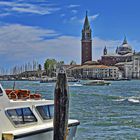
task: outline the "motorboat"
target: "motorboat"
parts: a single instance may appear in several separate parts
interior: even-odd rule
[[[54,104],[54,100],[47,100],[42,98],[41,94],[31,94],[29,90],[21,89],[23,90],[13,89],[5,89],[5,91],[1,84],[0,87],[0,140],[12,140],[16,139],[23,140],[53,140],[53,128],[54,130],[53,124]],[[79,125],[79,121],[77,120],[68,119],[68,131],[66,139],[69,140],[74,140],[75,134],[76,134],[77,126]]]
[[[84,83],[84,85],[91,86],[99,86],[110,85],[112,83],[102,80],[94,80],[92,81],[91,81]]]

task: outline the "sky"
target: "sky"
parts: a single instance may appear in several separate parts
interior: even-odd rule
[[[93,60],[99,59],[103,53],[104,46],[107,46],[108,52],[112,53],[122,42],[125,35],[126,35],[128,42],[132,47],[135,51],[140,51],[140,7],[139,9],[140,1],[138,0],[85,0],[46,0],[0,0],[0,67],[4,67],[9,68],[15,65],[21,65],[27,62],[30,62],[34,60],[42,64],[48,58],[54,58],[59,61],[63,60],[68,63],[73,60],[80,64],[81,60],[81,31],[83,27],[84,17],[85,19],[86,10],[88,11],[88,15],[92,31],[93,44],[92,48],[93,56]]]

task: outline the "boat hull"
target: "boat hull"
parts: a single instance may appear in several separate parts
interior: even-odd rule
[[[100,80],[96,80],[98,81],[91,81],[83,84],[83,85],[90,86],[99,86],[110,85],[112,83]]]
[[[3,135],[3,139],[1,140],[6,140],[8,136],[8,139],[10,140],[41,140],[39,139],[44,140],[53,140],[53,128],[51,128],[47,129],[49,128],[46,129],[35,131],[24,133],[19,134],[15,134],[11,135],[11,138],[9,139],[9,135],[10,134],[6,133]],[[68,129],[68,131],[67,140],[74,140],[75,134],[76,134],[77,126],[78,124],[74,126],[70,126]]]

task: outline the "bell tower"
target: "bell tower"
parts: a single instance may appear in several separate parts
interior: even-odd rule
[[[87,12],[86,10],[86,15],[83,28],[82,31],[81,47],[81,62],[82,60],[81,64],[83,64],[88,61],[92,61],[92,37],[91,33],[92,33],[89,22]]]

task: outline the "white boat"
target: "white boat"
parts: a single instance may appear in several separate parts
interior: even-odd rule
[[[84,85],[91,86],[99,86],[110,85],[112,83],[102,80],[94,80],[84,83]]]
[[[34,96],[32,93],[31,95],[33,96],[23,97],[19,94],[13,93],[8,92],[2,88],[1,84],[0,87],[0,140],[12,140],[16,139],[21,140],[53,140],[53,111],[54,101],[52,100],[41,99],[40,96]],[[74,139],[76,132],[77,126],[79,125],[79,121],[77,120],[73,120],[69,119],[68,122],[68,129],[67,140],[74,140]],[[26,92],[29,96],[30,94],[31,93]]]

